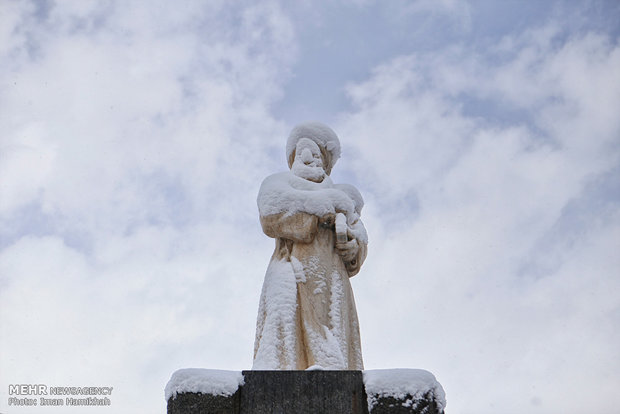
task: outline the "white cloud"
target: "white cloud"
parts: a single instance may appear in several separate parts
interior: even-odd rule
[[[254,264],[268,262],[271,244],[261,234],[256,217],[255,193],[262,178],[276,167],[265,152],[285,131],[269,113],[269,105],[280,96],[288,65],[296,53],[291,24],[275,2],[242,7],[200,2],[144,8],[139,2],[104,3],[57,3],[45,12],[25,4],[10,21],[21,25],[2,46],[5,53],[2,68],[2,207],[0,218],[3,236],[0,260],[2,355],[0,372],[3,392],[0,407],[7,407],[6,384],[32,381],[60,385],[112,385],[114,412],[151,412],[162,409],[164,384],[174,370],[192,365],[236,369],[250,367],[255,315],[262,276]]]
[[[46,177],[49,173],[54,160],[54,151],[50,144],[44,140],[45,133],[39,125],[32,124],[16,132],[15,136],[20,140],[7,141],[3,146],[3,151],[1,156],[2,164],[0,164],[0,190],[4,196],[0,200],[0,211],[5,212],[10,211],[38,197]]]
[[[111,8],[111,14],[97,20],[99,10],[64,10],[60,4],[53,8],[46,24],[52,29],[31,35],[39,53],[31,60],[24,60],[10,67],[3,88],[7,109],[4,142],[17,143],[24,141],[23,131],[36,128],[44,134],[44,147],[30,147],[33,152],[46,154],[45,175],[30,184],[29,197],[13,198],[12,208],[38,201],[46,213],[97,222],[103,215],[122,230],[133,220],[144,220],[143,204],[152,194],[144,194],[144,184],[157,175],[167,177],[181,187],[180,191],[201,191],[217,177],[222,153],[236,144],[234,136],[280,131],[266,112],[270,102],[278,96],[282,76],[286,76],[285,64],[295,55],[290,26],[275,5],[252,6],[245,11],[212,9],[198,4],[188,10],[157,11],[120,3]],[[227,13],[238,13],[241,24],[237,30],[211,31],[208,25]],[[10,176],[23,175],[8,163],[4,173]],[[197,193],[190,196],[199,202],[198,208],[205,208],[205,201]],[[196,28],[196,33],[181,30],[184,23]]]
[[[618,325],[617,264],[615,252],[620,242],[617,197],[597,188],[613,188],[618,176],[620,123],[614,115],[620,108],[620,91],[615,80],[620,48],[604,35],[587,34],[565,38],[552,31],[550,38],[530,33],[504,41],[512,45],[508,54],[499,59],[493,50],[482,53],[466,46],[397,58],[377,68],[369,80],[348,87],[357,110],[343,115],[337,128],[360,158],[345,167],[360,173],[359,181],[366,184],[366,220],[371,241],[369,258],[356,286],[367,364],[419,365],[423,363],[433,368],[447,391],[449,405],[461,412],[579,412],[589,407],[607,411],[618,404],[613,387],[620,381],[612,374],[620,365],[615,349],[620,343],[612,328]],[[394,202],[414,191],[416,195],[418,217],[386,229]],[[497,112],[520,110],[522,115],[510,122],[466,115],[479,99],[490,101]],[[587,391],[568,397],[565,390],[573,388],[598,391],[596,397],[589,397]],[[576,204],[588,213],[566,219]]]
[[[286,84],[299,58],[312,47],[312,60],[324,57],[314,45],[303,44],[298,34],[322,29],[337,42],[336,24],[353,15],[308,21],[333,9],[281,7],[277,2],[234,4],[212,1],[144,6],[139,2],[6,3],[0,16],[0,149],[0,307],[0,411],[5,411],[7,383],[114,385],[113,412],[151,412],[164,409],[163,388],[172,371],[185,367],[244,369],[250,367],[258,295],[273,244],[260,230],[254,198],[265,175],[285,169],[284,146],[288,128],[274,116],[274,103],[288,104]],[[446,388],[449,412],[576,412],[607,409],[618,405],[618,279],[618,151],[620,93],[616,77],[620,56],[617,40],[601,31],[573,32],[553,19],[540,28],[472,44],[465,41],[399,54],[369,70],[356,67],[372,60],[356,59],[354,68],[343,65],[354,53],[349,44],[338,44],[340,78],[361,79],[346,86],[353,109],[342,109],[333,128],[342,136],[343,156],[334,169],[335,180],[353,180],[367,200],[363,215],[370,237],[370,254],[360,274],[353,279],[368,368],[410,367],[431,369]],[[392,5],[380,10],[401,30],[410,29],[400,13],[421,17],[453,16],[463,34],[476,30],[477,7],[449,1],[439,3],[415,2],[413,11]],[[409,27],[425,39],[440,35],[428,25]],[[315,78],[303,91],[321,90]],[[360,35],[359,44],[379,45]]]

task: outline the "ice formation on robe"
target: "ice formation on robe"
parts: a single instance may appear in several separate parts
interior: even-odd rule
[[[165,388],[165,399],[175,398],[179,394],[191,392],[215,395],[230,396],[234,394],[240,386],[244,385],[244,379],[242,373],[237,371],[230,371],[207,369],[189,368],[177,370],[172,376]]]
[[[349,278],[357,274],[366,256],[367,234],[360,217],[363,200],[354,186],[334,185],[328,174],[340,153],[338,138],[332,130],[320,124],[312,123],[296,127],[292,132],[287,144],[290,171],[271,175],[263,181],[257,199],[261,222],[265,234],[276,239],[276,247],[266,274],[259,306],[253,369],[258,370],[287,369],[306,369],[313,366],[329,369],[362,369],[361,344],[356,310]],[[341,256],[336,250],[334,222],[337,212],[346,216],[347,240],[357,246],[351,256]]]

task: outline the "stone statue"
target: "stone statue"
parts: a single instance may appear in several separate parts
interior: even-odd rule
[[[253,370],[304,370],[311,367],[332,370],[363,370],[358,318],[349,278],[358,273],[367,253],[367,234],[360,217],[364,201],[356,188],[350,185],[333,183],[329,175],[340,154],[340,144],[337,136],[331,128],[319,123],[305,123],[295,127],[288,138],[286,150],[290,171],[270,175],[262,183],[257,200],[262,228],[266,235],[275,239],[275,248],[265,276],[258,312]]]

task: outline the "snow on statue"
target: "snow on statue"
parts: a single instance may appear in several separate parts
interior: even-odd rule
[[[367,234],[360,217],[363,199],[355,187],[345,184],[334,184],[329,175],[334,164],[340,155],[340,143],[334,131],[321,123],[306,123],[295,127],[288,138],[286,150],[290,171],[271,175],[263,181],[257,198],[261,224],[265,234],[275,239],[275,249],[265,276],[258,312],[253,370],[302,370],[312,367],[339,370],[363,370],[358,319],[349,278],[357,274],[366,256],[367,248]]]

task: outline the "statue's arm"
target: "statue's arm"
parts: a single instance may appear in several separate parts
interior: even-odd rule
[[[318,217],[304,212],[299,212],[288,216],[284,213],[262,216],[260,216],[260,220],[263,231],[268,236],[274,238],[284,238],[295,242],[308,243],[312,242],[317,232],[318,221]]]
[[[355,276],[359,271],[366,258],[367,252],[367,247],[368,239],[366,231],[361,220],[356,220],[350,228],[349,226],[347,230],[348,242],[339,242],[337,239],[335,246],[336,250],[341,257],[350,278],[351,277]]]

